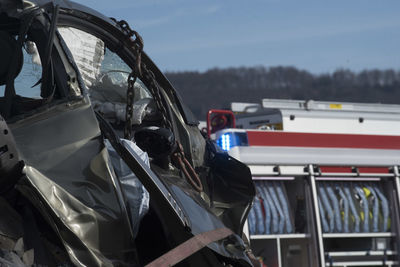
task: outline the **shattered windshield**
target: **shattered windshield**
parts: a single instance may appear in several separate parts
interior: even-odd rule
[[[59,31],[71,52],[81,73],[83,79],[88,90],[94,109],[113,122],[119,124],[125,121],[126,99],[128,84],[128,77],[131,72],[131,69],[118,54],[112,51],[106,46],[102,40],[87,32],[71,27],[60,27]],[[152,96],[144,83],[138,78],[134,85],[134,103],[133,107],[135,111],[133,121],[134,125],[140,125],[146,117],[151,120],[157,116],[152,100]]]
[[[69,27],[60,27],[59,31],[61,34],[72,54],[91,96],[99,97],[98,94],[102,95],[103,101],[122,102],[126,102],[126,98],[127,80],[130,73],[131,69],[118,55],[106,47],[102,40],[88,33],[78,29]],[[152,97],[144,84],[138,79],[135,85],[136,89],[135,94],[136,100],[147,97]]]
[[[131,72],[131,68],[116,54],[107,48],[104,51],[104,58],[101,64],[99,74],[96,80],[89,87],[91,96],[96,100],[125,103],[126,101],[126,91],[128,87],[128,77]],[[151,95],[147,88],[140,79],[137,79],[135,83],[135,98],[134,102],[144,98],[151,98]]]

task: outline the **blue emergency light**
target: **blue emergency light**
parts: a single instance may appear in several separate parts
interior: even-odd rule
[[[226,132],[221,135],[220,136],[216,141],[217,145],[223,149],[221,150],[228,151],[233,147],[238,146],[247,146],[248,144],[247,133],[245,132],[236,132],[232,131],[234,132]]]

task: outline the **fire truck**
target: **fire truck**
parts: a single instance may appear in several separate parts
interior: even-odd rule
[[[210,110],[207,116],[207,133],[210,139],[215,140],[219,147],[234,158],[243,162],[250,168],[257,193],[250,211],[245,229],[253,252],[266,267],[296,266],[399,266],[400,240],[400,218],[399,214],[400,196],[400,105],[370,104],[337,102],[263,99],[261,103],[231,103],[231,110]]]

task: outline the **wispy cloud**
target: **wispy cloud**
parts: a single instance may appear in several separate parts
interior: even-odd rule
[[[141,29],[155,26],[167,23],[172,20],[175,16],[169,15],[171,16],[166,16],[162,17],[147,19],[135,20],[133,25],[135,25],[135,28],[141,28]]]
[[[97,9],[118,10],[122,10],[140,8],[150,7],[155,6],[175,5],[186,2],[184,1],[186,0],[140,0],[136,1],[128,0],[119,0],[117,1],[117,5],[113,5],[109,3],[111,2],[107,0],[74,0],[89,6],[94,7]]]
[[[176,8],[173,12],[168,15],[159,17],[151,17],[147,16],[147,18],[143,19],[138,19],[136,16],[132,21],[135,26],[142,29],[156,26],[164,24],[183,18],[187,17],[200,16],[205,16],[214,14],[220,10],[220,6],[214,5],[208,5],[210,6],[192,7],[182,7]]]
[[[208,14],[213,14],[219,11],[221,7],[217,5],[213,5],[215,6],[210,6],[205,9],[205,13]]]
[[[400,20],[389,20],[386,21],[365,23],[351,24],[342,23],[344,25],[316,25],[313,27],[308,27],[284,30],[279,28],[279,32],[271,28],[262,31],[252,32],[248,32],[239,39],[231,36],[221,36],[221,38],[208,39],[198,38],[200,39],[182,40],[173,44],[164,43],[161,49],[154,46],[154,52],[158,53],[173,52],[191,51],[203,49],[215,49],[227,47],[233,47],[247,45],[253,45],[267,43],[271,43],[288,42],[319,38],[326,38],[336,36],[369,32],[372,31],[377,31],[390,28],[400,28]]]

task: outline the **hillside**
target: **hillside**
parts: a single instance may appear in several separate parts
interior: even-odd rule
[[[198,118],[203,121],[209,108],[224,108],[229,107],[230,102],[259,102],[263,98],[304,99],[340,101],[394,103],[400,104],[400,71],[390,70],[366,70],[359,73],[341,69],[329,74],[313,74],[304,70],[300,70],[294,67],[279,67],[270,68],[260,67],[248,67],[220,69],[212,69],[205,72],[167,72],[166,75]]]

